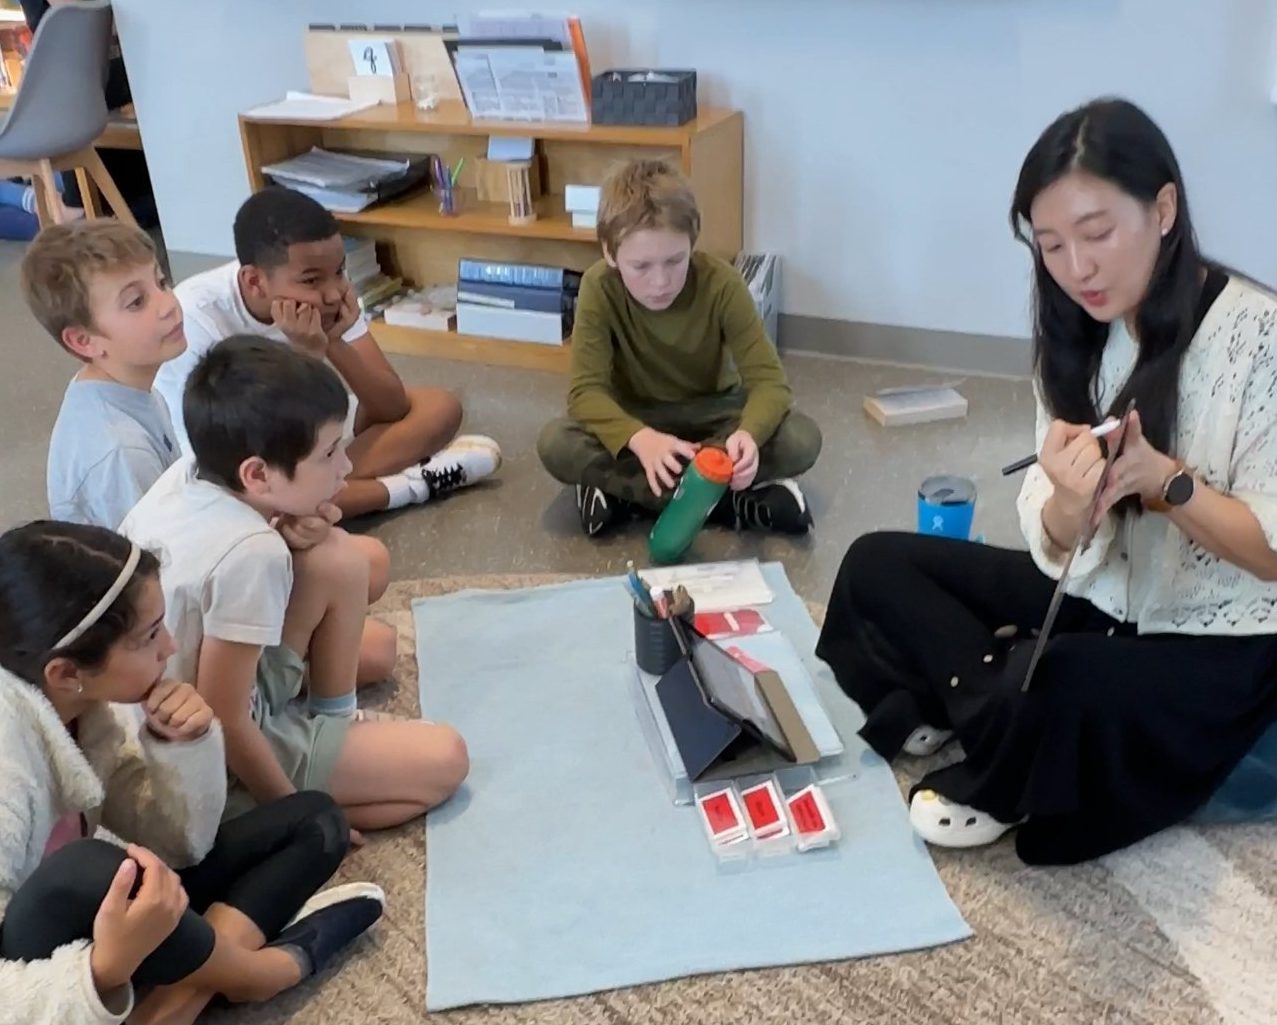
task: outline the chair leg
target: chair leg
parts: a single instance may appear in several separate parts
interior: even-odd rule
[[[91,147],[87,147],[77,154],[77,163],[84,168],[102,193],[117,218],[136,227],[136,221],[122,195],[119,191],[97,152]]]
[[[37,206],[37,216],[41,228],[59,223],[62,206],[56,184],[56,174],[50,161],[44,160],[39,162],[38,168],[33,168],[31,177]]]
[[[75,172],[85,218],[94,219],[103,217],[103,211],[100,193],[84,168],[78,166]]]

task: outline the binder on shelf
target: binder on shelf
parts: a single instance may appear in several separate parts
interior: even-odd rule
[[[480,260],[462,257],[458,266],[458,278],[460,282],[482,282],[539,288],[559,289],[563,288],[574,289],[579,288],[582,273],[562,267]]]
[[[550,289],[508,285],[485,282],[461,281],[458,286],[457,301],[461,302],[502,308],[565,314],[571,313],[575,307],[575,293],[565,289]]]

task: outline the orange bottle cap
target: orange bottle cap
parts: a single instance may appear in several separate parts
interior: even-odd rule
[[[734,465],[731,459],[724,450],[716,448],[702,448],[694,458],[694,465],[701,476],[712,483],[725,485],[730,483],[734,470]]]

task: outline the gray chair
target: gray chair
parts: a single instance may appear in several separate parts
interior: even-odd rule
[[[92,144],[108,125],[105,89],[112,30],[111,0],[82,0],[78,3],[53,6],[41,19],[26,61],[23,76],[7,119],[0,129],[0,177],[27,176],[34,182],[40,225],[55,223],[62,208],[56,182],[56,173],[73,170],[92,180],[121,221],[136,223],[127,205]],[[95,215],[94,204],[86,204],[86,214]]]

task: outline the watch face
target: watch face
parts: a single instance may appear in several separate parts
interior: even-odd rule
[[[1165,501],[1172,506],[1182,506],[1190,500],[1194,491],[1194,479],[1188,472],[1182,471],[1168,481],[1165,491]]]

